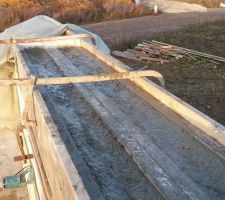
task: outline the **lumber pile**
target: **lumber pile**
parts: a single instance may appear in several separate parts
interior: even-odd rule
[[[113,51],[112,54],[116,56],[128,59],[137,61],[154,62],[163,64],[164,63],[169,63],[171,60],[176,59],[180,59],[190,57],[198,58],[199,57],[206,59],[215,64],[219,64],[221,62],[225,62],[225,58],[204,53],[181,47],[169,44],[156,41],[152,40],[154,41],[143,41],[142,43],[136,44],[138,45],[133,48],[135,49],[127,49],[127,50],[123,52],[119,51]]]
[[[154,62],[163,63],[169,63],[171,59],[180,59],[189,55],[188,54],[180,48],[173,46],[174,45],[167,46],[160,44],[158,44],[154,42],[144,41],[144,42],[137,44],[137,46],[132,49],[127,49],[127,50],[123,52],[117,51],[113,51],[112,54],[116,56],[133,60],[138,61]]]

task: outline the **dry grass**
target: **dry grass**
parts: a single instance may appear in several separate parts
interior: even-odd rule
[[[191,3],[199,4],[208,8],[214,8],[219,7],[219,4],[223,1],[219,0],[176,0],[179,1]]]
[[[24,0],[23,3],[14,3],[14,1],[12,0],[9,1],[5,0],[0,0],[0,18],[1,16],[0,23],[0,31],[2,31],[6,28],[10,26],[14,25],[21,22],[38,14],[41,12],[41,8],[39,4],[28,1],[27,0],[27,4]]]
[[[43,14],[54,18],[64,23],[68,22],[69,23],[81,24],[86,23],[103,21],[117,19],[133,17],[148,15],[152,13],[149,9],[142,6],[137,6],[130,0],[66,0],[57,0],[59,1],[51,0],[0,0],[0,31],[2,31],[6,28],[13,25],[21,22],[35,16],[39,14]]]

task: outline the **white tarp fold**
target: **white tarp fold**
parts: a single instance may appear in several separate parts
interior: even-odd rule
[[[95,39],[96,43],[96,47],[102,51],[108,54],[110,53],[109,49],[102,39],[98,36],[81,28],[81,27],[71,24],[63,24],[49,17],[41,15],[9,28],[4,31],[5,32],[0,33],[0,40],[8,39],[12,38],[16,39],[25,38],[38,38],[54,36],[59,36],[63,34],[66,30],[70,30],[76,34],[84,33],[88,33],[92,35]],[[20,122],[19,109],[17,96],[15,87],[6,87],[0,86],[0,128],[8,128],[13,129],[17,128]],[[8,63],[6,63],[8,50],[8,45],[0,45],[0,79],[9,79],[13,77],[13,72]],[[93,42],[89,39],[84,39],[88,42]]]
[[[95,39],[96,43],[96,47],[100,49],[102,51],[107,54],[110,54],[110,51],[108,47],[105,43],[99,36],[84,29],[80,27],[73,24],[66,24],[68,28],[69,29],[75,33],[78,34],[83,34],[81,33],[87,34],[91,34]],[[91,39],[83,39],[86,41],[90,43],[92,42]]]
[[[98,36],[78,26],[71,24],[63,24],[51,18],[46,16],[41,15],[33,18],[24,22],[14,26],[7,29],[2,33],[0,33],[0,40],[13,38],[17,39],[22,38],[38,38],[54,36],[59,36],[63,34],[67,29],[69,29],[75,33],[78,34],[83,33],[87,33],[92,34],[96,41],[96,47],[100,49],[102,51],[108,54],[111,53],[109,49],[102,39]],[[7,60],[7,52],[8,48],[7,45],[1,45],[0,48],[0,65],[6,62]],[[87,39],[88,42],[91,42],[91,40]]]

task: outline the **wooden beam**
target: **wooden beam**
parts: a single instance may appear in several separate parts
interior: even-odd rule
[[[33,154],[26,154],[28,155],[18,156],[14,157],[14,161],[17,161],[15,162],[19,161],[26,161],[26,160],[34,158]],[[25,162],[25,163],[26,163],[27,162]]]
[[[24,163],[28,162],[26,161],[26,157],[23,147],[23,140],[21,134],[21,132],[17,132],[16,135],[17,141],[21,154],[21,160],[24,160]]]
[[[181,48],[179,49],[184,50],[189,53],[193,55],[194,55],[205,58],[215,60],[221,62],[225,62],[225,58],[209,54],[193,50],[177,46],[166,43],[161,42],[153,40],[152,41],[153,43],[166,46],[170,46],[170,47],[172,46],[177,48]]]
[[[0,44],[11,44],[26,43],[43,42],[51,41],[62,40],[71,39],[75,39],[88,38],[93,39],[93,36],[89,34],[75,34],[73,35],[59,36],[40,38],[34,38],[18,39],[12,39],[0,40]]]
[[[134,79],[140,77],[156,76],[156,72],[151,70],[146,70],[144,71],[137,71],[125,72],[121,72],[109,74],[100,74],[94,75],[80,76],[68,77],[48,78],[37,78],[34,84],[35,85],[50,85],[69,84],[88,83],[93,82],[110,81],[114,80],[127,79]],[[0,86],[19,85],[31,85],[31,79],[27,78],[28,79],[1,79],[0,82]]]
[[[30,83],[27,88],[27,95],[25,103],[25,107],[22,115],[22,120],[24,124],[25,127],[34,126],[36,126],[36,122],[34,121],[32,121],[28,120],[28,116],[27,116],[32,103],[33,97],[33,91],[36,79],[32,76],[30,79]]]
[[[36,144],[40,157],[40,159],[35,160],[42,163],[37,165],[44,167],[38,169],[46,175],[48,181],[50,190],[52,194],[52,199],[57,200],[67,199],[70,200],[76,200],[80,199],[84,200],[88,200],[90,199],[89,195],[75,166],[69,154],[60,134],[59,135],[58,127],[56,127],[54,123],[47,107],[39,91],[34,89],[33,94],[33,102],[28,114],[29,119],[36,120],[38,126],[29,128],[29,132],[32,132],[32,137],[30,137],[31,142]],[[16,46],[15,53],[15,57],[17,58],[18,72],[18,77],[25,78],[30,76],[31,74],[24,60],[22,55]],[[18,90],[21,95],[20,105],[24,105],[21,110],[25,109],[24,108],[27,95],[27,87],[18,87]],[[44,178],[43,183],[47,183]],[[27,128],[23,131],[26,132]],[[71,149],[74,145],[71,145]],[[100,197],[95,199],[101,199]]]
[[[66,35],[71,35],[78,34],[76,33],[71,30],[67,29],[66,31]],[[92,42],[96,47],[96,41],[95,36],[94,38],[91,34],[92,38],[89,38],[93,41]]]

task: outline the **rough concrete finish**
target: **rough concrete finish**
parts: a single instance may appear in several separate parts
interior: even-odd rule
[[[69,86],[59,86],[42,88],[41,92],[44,97],[52,100],[46,101],[52,115],[54,116],[56,112],[51,109],[53,103],[64,121],[71,136],[73,138],[77,148],[88,168],[87,173],[89,171],[95,181],[98,185],[105,199],[116,199],[120,200],[125,199],[162,199],[162,198],[158,191],[151,185],[147,179],[141,172],[110,132],[103,124],[92,108],[85,100],[83,96],[71,85]],[[53,68],[47,68],[47,65],[38,62],[44,58],[49,67],[55,65],[50,59],[45,52],[40,51],[32,54],[28,54],[30,60],[26,60],[32,64],[31,71],[37,75],[42,76],[57,76],[62,75],[60,71]],[[61,126],[62,125],[55,121],[57,126]],[[81,174],[81,178],[87,178]],[[50,105],[49,101],[52,102]]]
[[[168,119],[143,100],[117,81],[115,82],[85,84],[85,88],[95,97],[102,100],[102,107],[110,109],[106,112],[111,113],[110,117],[120,125],[126,122],[129,126],[125,130],[131,128],[132,131],[123,132],[123,137],[127,140],[134,138],[139,143],[139,147],[145,150],[148,154],[161,168],[166,173],[173,184],[177,187],[179,191],[183,189],[184,196],[188,199],[225,199],[225,162],[222,156],[218,156],[208,148],[197,140],[194,134],[186,127],[181,127]],[[44,89],[50,91],[52,100],[65,123],[92,175],[106,199],[160,199],[159,194],[149,181],[149,176],[154,175],[152,171],[144,170],[142,165],[141,172],[136,165],[119,144],[115,137],[114,139],[111,130],[117,130],[119,135],[120,131],[112,126],[107,126],[107,120],[101,122],[102,116],[97,116],[95,111],[79,92],[76,89],[73,85],[68,86],[49,86]],[[57,66],[54,60],[51,56],[51,50],[37,49],[30,49],[25,51],[24,55],[28,64],[33,72],[40,76],[49,76],[76,75],[77,70],[83,74],[93,74],[105,72],[104,64],[88,53],[80,48],[69,48],[60,50],[62,54],[74,64],[74,70],[69,69],[64,66]],[[141,164],[140,159],[135,163]],[[221,148],[219,152],[225,152]],[[134,160],[140,157],[133,158]]]

